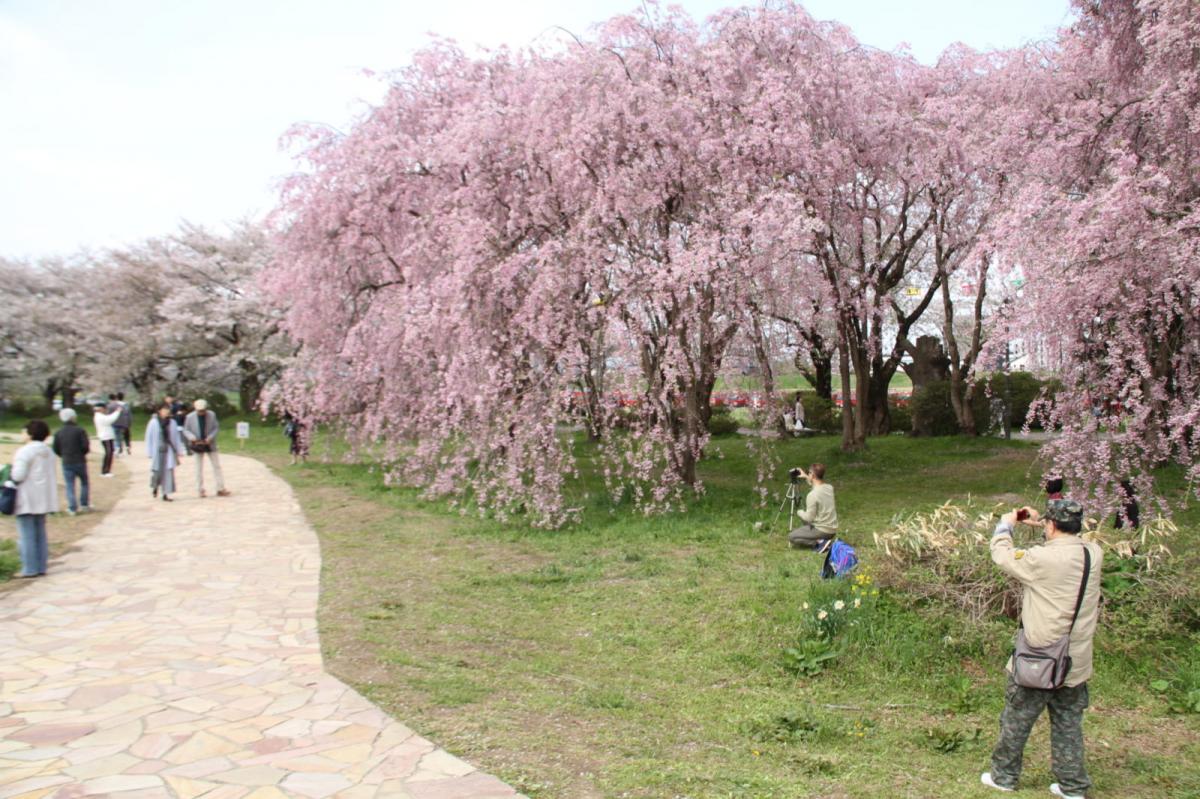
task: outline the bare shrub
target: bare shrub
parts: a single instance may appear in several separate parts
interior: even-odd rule
[[[964,503],[947,502],[931,511],[895,516],[886,531],[874,535],[876,545],[882,551],[881,580],[916,599],[952,606],[967,614],[973,622],[1000,615],[1016,619],[1020,609],[1020,584],[999,571],[992,563],[988,543],[1005,505],[981,506],[970,498]],[[1095,519],[1088,519],[1082,536],[1104,547],[1107,575],[1111,564],[1121,564],[1133,582],[1143,586],[1158,585],[1171,553],[1165,542],[1178,531],[1172,521],[1159,517],[1135,531],[1101,529]],[[1041,544],[1041,530],[1019,524],[1014,534],[1017,548]]]

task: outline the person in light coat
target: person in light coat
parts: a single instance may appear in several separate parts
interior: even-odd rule
[[[1090,702],[1088,683],[1093,674],[1093,642],[1098,622],[1104,551],[1097,543],[1082,540],[1083,507],[1071,499],[1050,499],[1044,516],[1028,506],[1002,515],[990,543],[993,563],[1022,584],[1021,624],[1028,642],[1041,648],[1068,636],[1069,670],[1060,688],[1048,689],[1027,687],[1016,682],[1011,657],[1007,665],[1006,703],[1000,719],[1001,734],[992,754],[991,770],[980,775],[982,784],[1006,792],[1015,791],[1022,770],[1024,746],[1037,719],[1046,710],[1050,721],[1051,769],[1058,781],[1050,785],[1050,793],[1063,799],[1084,799],[1091,783],[1084,764],[1083,715]],[[1022,549],[1013,544],[1013,530],[1018,521],[1043,526],[1044,544]]]
[[[218,497],[225,497],[231,494],[225,488],[217,447],[217,435],[220,428],[216,414],[208,409],[206,399],[197,399],[194,404],[194,411],[188,414],[183,424],[183,435],[195,456],[196,475],[198,495],[203,499],[206,495],[204,480],[204,462],[207,457],[212,466]]]
[[[40,418],[27,423],[25,430],[28,442],[15,452],[10,480],[18,486],[15,511],[19,535],[19,548],[23,570],[17,577],[30,578],[45,575],[48,563],[48,540],[45,515],[59,511],[54,452],[45,442],[50,432],[48,425]]]
[[[163,501],[172,501],[169,495],[175,492],[174,471],[178,463],[178,458],[183,456],[184,450],[183,441],[178,427],[172,418],[170,406],[163,404],[148,422],[145,436],[147,455],[151,460],[151,480],[152,496],[157,496],[161,488]]]
[[[114,456],[116,436],[114,425],[122,413],[119,408],[110,413],[106,412],[106,407],[104,403],[96,403],[93,419],[98,438],[102,445],[104,454],[102,462],[101,477],[112,477],[112,468]]]

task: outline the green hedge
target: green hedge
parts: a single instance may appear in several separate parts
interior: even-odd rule
[[[805,426],[811,429],[826,432],[832,432],[840,430],[841,422],[840,412],[833,402],[817,395],[815,391],[798,391],[805,413]],[[787,403],[786,411],[790,412],[794,403],[795,393],[786,395]]]
[[[993,433],[1001,420],[993,420],[993,400],[1009,398],[1008,422],[1012,429],[1021,429],[1031,406],[1045,388],[1052,397],[1062,386],[1057,379],[1042,380],[1027,372],[1015,372],[1008,375],[991,375],[979,381],[972,402],[978,434]],[[936,436],[955,435],[962,432],[959,426],[950,401],[950,381],[938,381],[927,384],[914,394],[911,401],[911,414],[928,419],[930,434]]]
[[[710,417],[708,424],[708,432],[714,436],[727,435],[736,433],[739,427],[739,423],[732,415],[731,408],[722,406],[713,408]]]

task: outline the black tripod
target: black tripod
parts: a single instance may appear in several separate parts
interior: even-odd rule
[[[798,487],[800,482],[794,478],[789,482],[787,491],[783,500],[776,513],[771,526],[774,530],[784,507],[790,503],[788,531],[794,529],[794,520],[796,512],[796,507],[799,496]]]

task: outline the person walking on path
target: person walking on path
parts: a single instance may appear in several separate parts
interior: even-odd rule
[[[216,414],[208,410],[206,399],[197,399],[194,404],[194,410],[186,417],[183,428],[183,435],[196,458],[195,466],[198,494],[203,499],[206,495],[204,484],[204,463],[206,456],[211,463],[217,490],[217,496],[222,497],[231,496],[225,488],[217,447],[217,435],[220,428]]]
[[[1030,507],[1004,514],[997,526],[990,544],[992,559],[1002,571],[1018,580],[1023,586],[1021,617],[1024,639],[1030,647],[1045,648],[1068,636],[1069,671],[1059,688],[1032,688],[1017,683],[1011,657],[1007,665],[1006,703],[1000,719],[1000,736],[992,755],[991,770],[980,775],[982,784],[1004,791],[1015,791],[1021,771],[1024,748],[1032,727],[1045,708],[1050,716],[1051,768],[1058,781],[1050,785],[1050,793],[1065,799],[1082,799],[1091,784],[1084,765],[1083,714],[1089,703],[1087,680],[1092,676],[1093,638],[1097,627],[1103,552],[1099,545],[1081,540],[1083,510],[1079,503],[1068,499],[1050,500],[1044,518]],[[1043,525],[1045,544],[1024,550],[1014,548],[1012,533],[1017,520]]]
[[[836,535],[838,522],[833,487],[824,481],[825,471],[825,464],[813,463],[807,472],[797,467],[800,474],[813,488],[806,497],[805,509],[797,514],[804,524],[790,532],[788,537],[789,543],[793,548],[807,548],[821,549]]]
[[[126,455],[131,454],[131,437],[132,413],[129,404],[124,401],[124,392],[119,392],[114,395],[110,395],[110,404],[107,411],[119,410],[119,414],[113,426],[115,435],[115,444],[117,453],[120,454],[123,450]]]
[[[98,402],[95,406],[93,419],[96,431],[104,452],[101,471],[101,477],[111,477],[116,434],[114,424],[120,415],[120,409],[108,412],[104,403]]]
[[[69,514],[74,516],[78,510],[90,511],[89,484],[86,461],[86,456],[90,450],[90,442],[87,433],[76,423],[77,415],[73,409],[65,408],[58,413],[64,426],[54,434],[52,446],[54,454],[60,458]],[[77,504],[75,480],[79,481],[79,493]]]
[[[151,460],[151,480],[152,496],[157,496],[161,489],[163,501],[172,501],[169,495],[175,492],[174,471],[184,450],[183,443],[179,430],[171,416],[170,405],[163,404],[148,423],[145,438],[147,455]]]
[[[188,413],[186,404],[181,400],[171,397],[167,397],[166,402],[170,408],[170,414],[178,429],[182,431]],[[187,454],[190,456],[193,453],[185,438],[184,442]]]
[[[26,426],[25,431],[28,441],[14,455],[11,481],[17,485],[17,496],[15,510],[19,535],[19,550],[23,569],[16,577],[29,578],[45,575],[48,564],[48,539],[46,527],[46,514],[58,512],[58,499],[55,475],[55,457],[51,447],[44,442],[50,433],[48,425],[42,419],[33,419]]]

